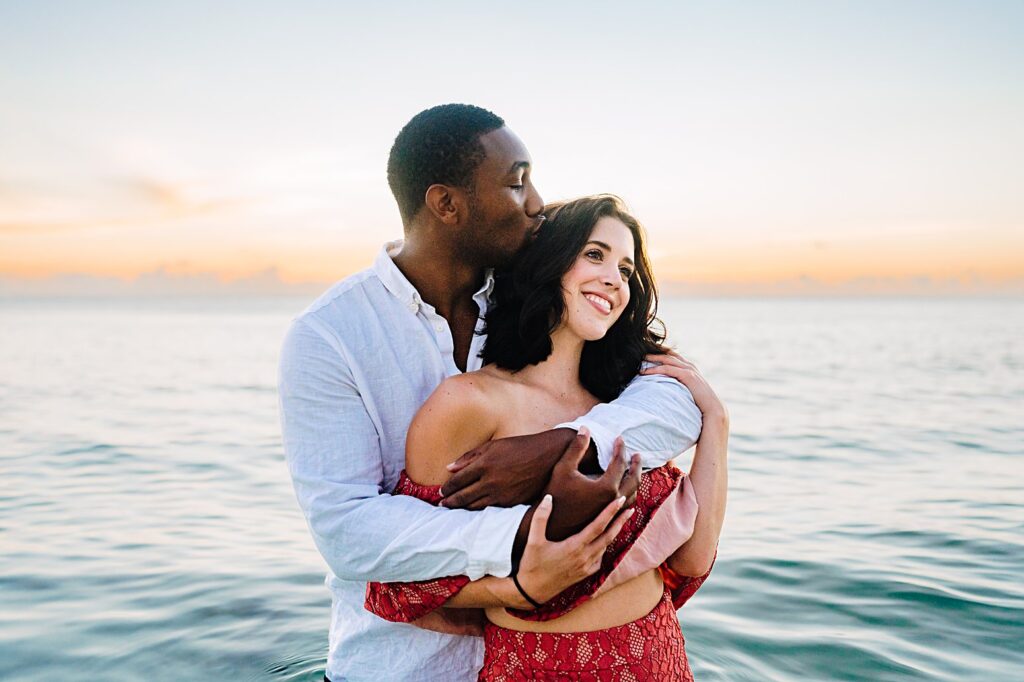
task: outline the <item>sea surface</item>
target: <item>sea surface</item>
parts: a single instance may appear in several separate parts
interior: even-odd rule
[[[1024,300],[750,300],[670,299],[661,310],[680,352],[697,362],[731,410],[730,496],[726,522],[713,577],[679,613],[697,681],[728,680],[1024,680]],[[0,300],[0,680],[320,680],[326,657],[329,604],[322,564],[295,502],[281,450],[275,382],[277,353],[287,323],[308,301],[287,298],[197,299]]]

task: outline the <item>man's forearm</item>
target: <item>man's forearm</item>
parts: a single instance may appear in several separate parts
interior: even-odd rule
[[[467,575],[473,579],[488,574],[506,575],[511,568],[509,558],[515,533],[525,508],[501,509],[497,508],[474,512],[438,508],[408,496],[376,495],[370,498],[348,501],[340,505],[321,508],[315,503],[306,511],[317,547],[335,575],[345,580],[391,582],[412,582],[454,575]]]
[[[627,453],[639,453],[644,469],[658,467],[694,445],[700,435],[701,415],[688,389],[675,379],[662,376],[639,376],[612,402],[598,405],[585,415],[569,423],[558,425],[574,429],[584,425],[590,429],[601,469],[607,468],[612,456],[614,439],[620,435],[624,440]]]
[[[486,510],[481,512],[440,509],[412,497],[381,495],[388,461],[395,467],[403,460],[402,453],[383,453],[378,426],[368,407],[339,338],[315,319],[304,319],[294,322],[283,344],[278,382],[284,450],[297,498],[317,546],[332,572],[341,579],[358,581],[409,582],[462,574],[475,579],[487,574],[505,575],[509,570],[512,543],[525,507]]]
[[[528,540],[529,530],[532,520],[535,508],[531,507],[526,513],[520,523],[513,544],[511,559],[511,572],[515,572],[518,568]]]

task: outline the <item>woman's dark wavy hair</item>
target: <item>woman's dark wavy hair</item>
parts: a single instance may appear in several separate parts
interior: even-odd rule
[[[582,251],[599,219],[608,216],[621,220],[631,231],[635,247],[635,271],[629,280],[630,300],[619,318],[602,339],[585,342],[580,365],[580,381],[596,397],[605,402],[615,399],[639,371],[645,354],[664,352],[665,327],[656,316],[658,296],[645,245],[645,235],[642,226],[627,210],[623,201],[615,195],[602,194],[549,205],[544,210],[547,219],[535,240],[518,255],[510,266],[495,273],[493,303],[486,315],[486,344],[481,354],[484,364],[492,363],[513,372],[546,359],[552,352],[551,334],[563,318],[565,311],[561,282]]]

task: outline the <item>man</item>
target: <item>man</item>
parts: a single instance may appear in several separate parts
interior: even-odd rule
[[[657,466],[693,444],[699,435],[700,414],[686,388],[663,376],[639,376],[614,403],[598,406],[583,418],[542,434],[492,441],[457,460],[445,490],[445,507],[433,507],[409,496],[390,496],[403,466],[406,431],[416,410],[445,377],[479,368],[482,322],[492,284],[491,268],[508,263],[539,228],[543,203],[530,178],[531,160],[522,142],[493,113],[470,105],[442,105],[417,114],[399,133],[389,156],[388,179],[402,217],[405,240],[386,245],[371,268],[337,283],[295,320],[283,345],[279,383],[285,451],[296,493],[316,543],[330,570],[327,579],[333,598],[328,680],[473,680],[482,662],[480,638],[451,635],[383,621],[362,608],[367,581],[408,582],[453,575],[508,576],[522,555],[546,556],[548,574],[557,582],[564,565],[604,550],[581,529],[615,498],[636,492],[637,466],[623,478],[624,463],[613,461],[613,439],[621,433],[629,450],[640,452],[645,465]],[[545,546],[526,543],[534,508],[525,504],[546,489],[556,498],[547,527]],[[593,471],[608,470],[595,479],[554,465],[582,442],[575,434],[584,425],[594,436],[586,460]]]

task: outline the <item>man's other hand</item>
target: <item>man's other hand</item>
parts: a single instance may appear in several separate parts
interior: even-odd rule
[[[539,498],[548,484],[552,470],[574,441],[576,435],[572,429],[562,428],[529,435],[504,438],[489,441],[468,452],[447,467],[452,474],[442,488],[442,503],[445,507],[478,510],[490,506],[510,507],[519,504],[532,504]]]
[[[601,477],[591,477],[579,472],[580,463],[590,444],[589,432],[582,428],[554,467],[545,493],[553,495],[555,503],[548,521],[546,535],[549,540],[560,541],[580,532],[611,502],[620,497],[626,498],[626,507],[631,506],[635,500],[640,481],[640,458],[637,453],[632,456],[628,465],[624,456],[622,438],[616,439],[614,453],[608,468]]]
[[[542,603],[550,600],[575,583],[593,574],[599,570],[606,549],[632,515],[633,509],[619,514],[625,500],[621,497],[614,499],[579,533],[559,542],[549,540],[550,531],[548,526],[552,511],[552,497],[546,494],[541,503],[530,511],[528,541],[517,571],[518,578],[523,590],[535,600]],[[520,608],[531,608],[524,600]]]

